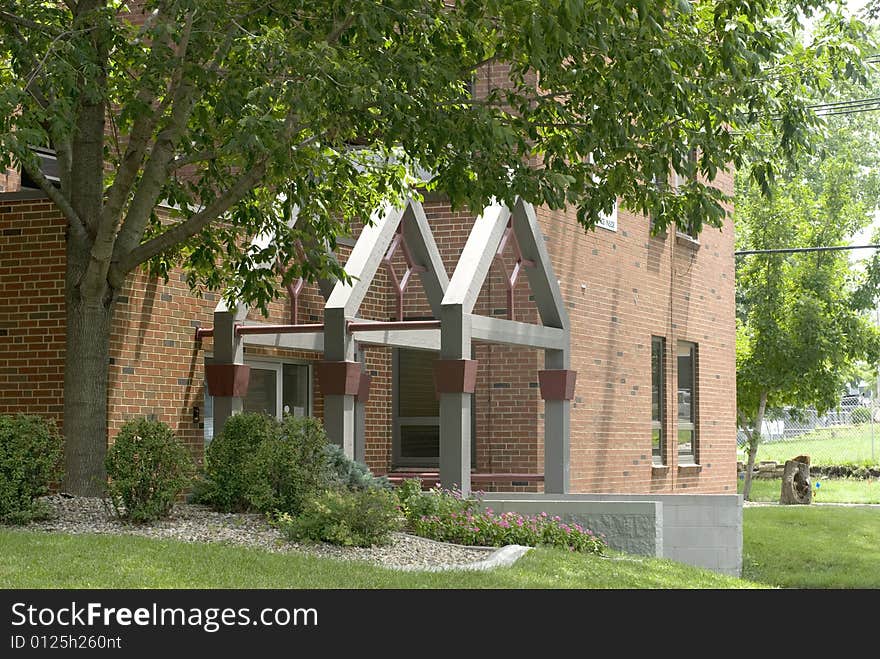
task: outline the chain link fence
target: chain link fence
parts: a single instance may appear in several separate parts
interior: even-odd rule
[[[799,455],[809,455],[812,465],[821,466],[843,465],[862,466],[873,466],[880,463],[880,403],[861,402],[854,404],[842,405],[821,415],[813,408],[800,409],[788,408],[768,414],[762,428],[762,440],[757,453],[756,464],[765,461],[774,461],[781,464]],[[738,429],[738,459],[744,463],[747,459],[748,444],[746,434],[742,429]]]

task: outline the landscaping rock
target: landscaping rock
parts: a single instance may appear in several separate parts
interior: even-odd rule
[[[149,524],[136,524],[123,522],[114,517],[108,504],[102,499],[54,495],[44,498],[54,512],[50,519],[30,523],[26,529],[76,534],[94,533],[99,534],[133,535],[151,538],[170,539],[191,542],[213,542],[257,548],[273,552],[301,552],[323,557],[365,561],[386,567],[410,569],[473,569],[471,565],[483,562],[498,549],[490,547],[468,547],[438,542],[403,533],[394,533],[390,545],[366,548],[342,547],[326,544],[302,544],[287,542],[260,514],[226,513],[216,512],[205,506],[193,504],[176,504],[169,518]]]

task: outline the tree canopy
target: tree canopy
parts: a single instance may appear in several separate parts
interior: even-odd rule
[[[863,273],[852,267],[848,251],[756,254],[740,257],[737,264],[737,406],[740,424],[749,438],[749,466],[754,462],[765,412],[785,406],[814,406],[821,412],[837,405],[849,379],[862,361],[875,364],[880,356],[880,332],[866,312],[873,308],[878,289],[868,292],[871,268]],[[880,198],[880,155],[875,138],[880,123],[875,113],[830,116],[815,142],[815,152],[792,163],[778,163],[779,173],[767,198],[743,173],[737,176],[736,211],[737,249],[752,250],[838,246],[850,244],[852,237],[871,223]],[[872,96],[870,88],[841,90],[859,97]]]
[[[281,260],[293,266],[287,277],[313,276],[334,268],[319,249],[308,249],[308,260],[296,259],[296,245],[330,243],[384,199],[411,192],[421,172],[428,187],[442,191],[455,203],[480,208],[492,197],[511,201],[515,195],[554,207],[577,205],[579,219],[589,228],[620,198],[627,207],[651,212],[658,230],[689,217],[718,226],[723,217],[723,195],[710,184],[719,170],[742,161],[743,150],[759,133],[772,133],[778,151],[792,154],[808,140],[813,119],[804,106],[805,90],[822,89],[835,75],[859,76],[863,65],[856,45],[863,24],[832,13],[818,24],[814,41],[805,47],[789,33],[800,11],[823,3],[731,0],[646,2],[545,0],[345,0],[275,3],[262,0],[147,0],[142,3],[102,0],[39,2],[6,0],[1,4],[0,153],[21,163],[58,204],[95,257],[81,278],[92,294],[119,288],[126,274],[146,260],[163,271],[175,262],[187,266],[193,284],[228,285],[263,305],[276,288],[267,281],[270,273],[253,265]],[[54,146],[61,165],[60,190],[42,181],[29,145]],[[503,84],[475,96],[473,83],[491,69],[504,72]],[[678,195],[655,185],[673,169],[691,181]],[[277,237],[259,253],[232,247],[263,231]],[[172,223],[160,220],[155,211],[160,203],[177,209]],[[754,163],[753,173],[764,182],[773,171],[767,161]],[[303,219],[293,231],[284,223],[292,204]],[[686,156],[696,147],[701,155],[696,164]]]

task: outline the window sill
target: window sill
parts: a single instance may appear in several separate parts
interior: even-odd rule
[[[676,232],[676,243],[694,250],[698,250],[701,245],[698,239],[681,232]]]
[[[678,463],[678,471],[699,472],[702,470],[702,465],[695,463]]]
[[[652,475],[662,475],[668,473],[670,466],[665,464],[654,463],[656,464],[652,464]]]

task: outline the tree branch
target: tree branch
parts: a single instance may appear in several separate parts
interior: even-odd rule
[[[88,227],[73,207],[70,202],[54,184],[46,178],[38,166],[36,168],[28,158],[17,156],[22,167],[33,180],[38,184],[40,188],[61,211],[69,221],[73,230],[81,233],[81,235],[86,235],[90,234]]]
[[[181,59],[171,94],[171,115],[166,125],[158,134],[146,163],[143,168],[141,179],[116,240],[111,261],[118,262],[140,242],[150,215],[157,202],[169,171],[169,166],[174,154],[175,146],[184,132],[195,101],[196,87],[192,80],[186,77],[183,70],[186,65],[185,59]],[[187,32],[192,27],[190,18]],[[117,217],[117,223],[121,220]]]
[[[57,29],[52,29],[52,27],[35,21],[30,20],[8,12],[0,10],[0,18],[12,24],[29,29],[44,32],[53,36],[59,36],[63,32]]]
[[[335,26],[327,36],[326,40],[328,44],[332,44],[336,43],[345,31],[353,24],[356,17],[353,13],[349,13],[344,20]]]
[[[205,150],[176,158],[169,163],[169,171],[173,172],[188,165],[215,159],[218,154],[216,150]]]
[[[139,117],[135,121],[130,132],[126,149],[115,178],[107,193],[103,214],[102,222],[111,221],[119,217],[124,203],[130,192],[146,152],[148,143],[158,118],[154,112]],[[138,94],[137,101],[151,107],[155,99],[153,93],[143,88]]]
[[[267,160],[264,159],[236,181],[236,183],[202,210],[196,213],[183,222],[175,225],[164,232],[133,249],[122,259],[112,265],[109,275],[111,284],[118,285],[124,280],[126,274],[142,263],[183,242],[196,234],[242,199],[264,176],[267,168]]]

